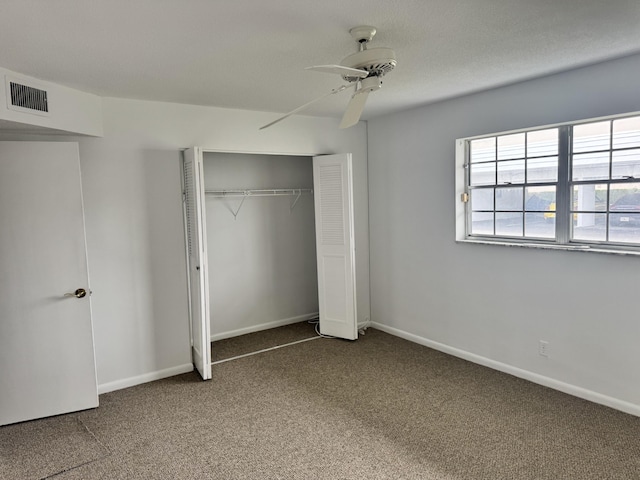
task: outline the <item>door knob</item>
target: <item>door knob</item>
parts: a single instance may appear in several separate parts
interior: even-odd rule
[[[85,297],[87,293],[85,289],[81,288],[77,288],[74,293],[65,293],[64,296],[67,297],[72,297],[81,298]]]

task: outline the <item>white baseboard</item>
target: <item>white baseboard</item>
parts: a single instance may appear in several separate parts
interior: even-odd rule
[[[390,334],[469,361],[481,365],[554,389],[559,391],[633,415],[640,417],[640,405],[635,404],[586,389],[507,364],[437,342],[391,327],[372,321],[372,327]]]
[[[311,313],[274,321],[230,331],[214,334],[211,335],[210,340],[212,342],[228,338],[230,338],[246,334],[274,328],[312,319],[318,317],[318,312]]]
[[[174,367],[137,376],[98,385],[98,394],[108,393],[109,392],[126,388],[145,383],[169,377],[193,371],[193,364],[189,363]]]

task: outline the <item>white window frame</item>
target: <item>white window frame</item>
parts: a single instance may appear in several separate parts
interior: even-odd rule
[[[515,130],[506,131],[456,139],[455,145],[456,171],[455,178],[456,242],[548,249],[571,250],[630,255],[640,255],[640,245],[615,243],[606,241],[584,241],[571,239],[572,214],[571,209],[571,191],[574,184],[591,183],[615,185],[625,181],[612,179],[583,182],[574,182],[571,178],[571,155],[570,148],[572,127],[591,123],[640,116],[640,111],[627,113]],[[558,148],[558,174],[556,194],[556,238],[550,239],[525,238],[489,235],[470,235],[469,168],[469,146],[471,141],[481,139],[547,129],[559,128],[561,132]],[[635,183],[640,183],[640,179],[635,179]]]

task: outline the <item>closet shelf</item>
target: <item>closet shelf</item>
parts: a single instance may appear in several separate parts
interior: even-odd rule
[[[261,189],[257,190],[253,189],[236,189],[214,190],[205,190],[205,194],[215,197],[242,196],[297,196],[306,193],[312,194],[314,190],[310,189],[292,188],[294,189]]]
[[[290,206],[290,211],[293,210],[302,194],[313,194],[313,190],[306,188],[293,188],[289,189],[235,189],[213,190],[205,190],[205,195],[214,198],[242,198],[236,210],[233,210],[230,206],[229,209],[236,219],[243,204],[247,197],[272,196],[294,196],[296,197]]]

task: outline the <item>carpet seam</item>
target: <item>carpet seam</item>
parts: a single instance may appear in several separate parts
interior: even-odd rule
[[[41,478],[40,480],[45,480],[50,479],[68,472],[79,468],[102,460],[111,456],[112,454],[111,450],[96,437],[96,436],[80,418],[76,416],[75,418],[80,425],[84,428],[95,441],[106,453],[96,458],[83,463],[66,468],[60,471],[46,476]]]

